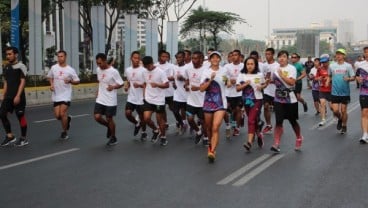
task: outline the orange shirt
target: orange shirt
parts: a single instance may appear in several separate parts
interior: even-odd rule
[[[322,92],[331,92],[331,84],[330,82],[329,86],[325,86],[327,85],[327,79],[329,75],[328,74],[328,69],[326,69],[322,67],[321,67],[319,68],[318,68],[316,76],[317,79],[321,77],[320,84],[320,86],[319,91]]]

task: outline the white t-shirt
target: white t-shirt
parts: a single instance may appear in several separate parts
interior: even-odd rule
[[[145,97],[146,102],[156,105],[165,105],[165,99],[164,92],[165,94],[165,89],[159,88],[160,87],[153,88],[150,83],[152,83],[152,82],[161,84],[169,82],[166,75],[164,71],[157,67],[151,71],[145,70],[144,74],[144,78],[146,85],[144,97]]]
[[[274,102],[285,103],[296,103],[297,101],[294,91],[292,89],[294,86],[289,85],[283,80],[280,77],[277,70],[273,73],[272,78],[273,82],[274,81],[276,88],[277,89],[284,89],[286,88],[290,90],[289,97],[286,98],[278,97],[276,93],[275,95]],[[288,65],[284,67],[280,67],[280,68],[282,72],[286,77],[296,79],[297,71],[295,67],[289,64]]]
[[[136,88],[134,87],[134,83],[140,84],[140,85],[144,83],[145,82],[144,79],[143,74],[146,69],[144,67],[132,68],[134,67],[129,67],[125,70],[124,75],[127,79],[130,85],[128,93],[127,102],[137,105],[142,105],[144,104],[143,99],[143,93],[144,91],[142,87]]]
[[[64,67],[62,67],[58,64],[54,64],[51,68],[47,75],[47,78],[53,79],[54,86],[54,90],[52,94],[52,101],[54,102],[58,102],[65,101],[67,102],[71,101],[72,91],[72,86],[70,83],[66,84],[64,80],[66,80],[81,81],[76,73],[76,72],[72,67],[68,65]]]
[[[176,65],[175,64],[174,71],[175,75],[174,75],[176,87],[174,94],[173,100],[179,102],[187,102],[187,98],[188,94],[184,87],[185,83],[185,81],[179,81],[178,78],[179,75],[183,76],[185,78],[186,71],[187,69],[187,65],[180,66]]]
[[[203,72],[205,68],[203,66],[200,68],[196,69],[193,67],[187,69],[186,73],[185,78],[189,80],[189,88],[190,90],[188,94],[187,100],[187,104],[194,107],[203,107],[204,97],[205,93],[204,92],[200,92],[200,90],[196,91],[191,91],[191,86],[194,86],[199,87],[201,83],[201,77]]]
[[[117,89],[113,89],[112,91],[108,91],[107,89],[109,85],[123,85],[123,81],[118,71],[114,68],[110,66],[109,68],[103,70],[98,67],[97,70],[97,77],[99,82],[98,95],[96,99],[96,103],[107,106],[117,106]]]
[[[264,74],[264,77],[269,70],[269,65],[267,64],[268,63],[258,62],[259,68],[260,73]]]
[[[216,72],[216,76],[207,89],[205,93],[205,96],[203,108],[204,111],[213,112],[219,110],[227,109],[227,101],[225,93],[226,84],[225,81],[228,77],[226,69],[222,67],[221,67],[216,71],[215,71],[210,68],[205,68],[203,72],[202,73],[201,79],[201,83],[204,83],[211,79],[212,72]]]
[[[237,80],[238,77],[241,71],[244,67],[244,64],[242,63],[238,63],[240,64],[236,65],[232,63],[225,65],[225,67],[227,71],[229,78],[233,80]],[[226,96],[229,97],[238,97],[242,96],[242,92],[237,92],[236,87],[236,83],[229,88],[226,89]]]
[[[268,71],[264,72],[264,76],[266,77],[269,72],[270,76],[280,68],[280,67],[279,63],[275,61],[271,64],[267,63],[268,67],[267,66]],[[267,87],[264,90],[264,94],[269,95],[269,96],[273,97],[275,96],[275,92],[276,88],[274,84],[273,83],[269,83]]]
[[[263,73],[260,73],[260,72],[256,74],[240,74],[237,79],[236,84],[241,84],[244,82],[250,81],[250,85],[248,85],[252,87],[247,89],[247,88],[242,91],[241,92],[243,96],[243,98],[258,99],[263,99],[263,96],[262,91],[257,89],[257,87],[264,83],[265,81]]]
[[[174,65],[168,62],[167,62],[164,64],[156,63],[155,66],[160,68],[160,69],[164,71],[167,77],[173,77],[174,75]],[[164,89],[165,93],[165,97],[173,97],[174,93],[173,82],[175,81],[169,81],[169,88]]]

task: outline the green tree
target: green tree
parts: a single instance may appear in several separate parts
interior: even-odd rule
[[[192,10],[188,17],[184,21],[180,32],[183,38],[190,35],[198,35],[200,39],[206,41],[207,33],[212,36],[211,40],[213,43],[216,50],[218,48],[220,41],[218,36],[220,32],[224,32],[230,34],[234,32],[233,29],[234,24],[238,22],[243,23],[247,22],[237,14],[229,12],[225,12],[213,11],[206,10],[201,7],[200,6],[197,10]]]

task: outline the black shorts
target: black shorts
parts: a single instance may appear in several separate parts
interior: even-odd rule
[[[350,96],[337,96],[331,95],[331,103],[334,104],[346,104],[350,103]]]
[[[314,103],[315,102],[319,102],[320,96],[319,94],[321,93],[317,90],[312,90],[312,95]]]
[[[186,108],[186,115],[188,116],[192,116],[197,115],[198,118],[202,120],[204,119],[204,117],[203,108],[201,107],[196,107],[189,105],[187,105]]]
[[[174,101],[173,104],[174,112],[177,112],[181,110],[179,109],[183,109],[185,110],[187,105],[186,102],[182,102]]]
[[[273,105],[274,97],[273,97],[269,95],[265,94],[264,93],[263,98],[264,103],[269,103],[267,104]]]
[[[135,111],[139,114],[141,114],[143,112],[142,107],[143,109],[143,105],[139,105],[128,102],[127,101],[125,108],[125,110],[129,110],[133,112],[134,111]]]
[[[94,114],[99,114],[104,115],[108,117],[112,117],[116,115],[117,107],[118,106],[107,106],[97,103],[95,103],[94,112]]]
[[[298,81],[295,85],[295,87],[294,92],[300,94],[302,90],[302,83],[298,83]]]
[[[330,102],[331,100],[331,93],[329,92],[319,92],[319,98],[321,99],[325,99]]]
[[[14,105],[13,99],[4,99],[1,104],[0,111],[1,114],[12,113],[15,111],[16,114],[20,114],[25,112],[25,108],[26,104],[25,100],[21,99],[20,103],[18,105]]]
[[[170,106],[173,105],[174,100],[173,102],[173,96],[169,96],[171,97],[165,97],[165,104]]]
[[[274,109],[276,120],[276,124],[281,123],[284,119],[291,120],[298,120],[298,103],[295,103],[287,104],[275,102],[274,105]]]
[[[368,96],[366,95],[360,95],[359,99],[360,103],[361,109],[368,108]]]
[[[69,107],[71,104],[71,102],[69,101],[57,101],[59,102],[54,102],[53,105],[53,107],[56,107],[60,105],[65,105]]]
[[[165,105],[159,105],[151,104],[146,101],[144,101],[143,109],[143,113],[145,111],[149,111],[159,113],[165,113]]]
[[[239,97],[226,97],[228,104],[228,105],[230,108],[231,109],[236,109],[234,108],[238,107],[242,108],[243,106],[243,99],[240,95]]]

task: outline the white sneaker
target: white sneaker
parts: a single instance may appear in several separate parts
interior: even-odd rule
[[[367,144],[368,142],[368,138],[367,137],[363,137],[358,141],[362,144]]]
[[[324,126],[326,122],[327,121],[323,120],[318,124],[320,126]]]

